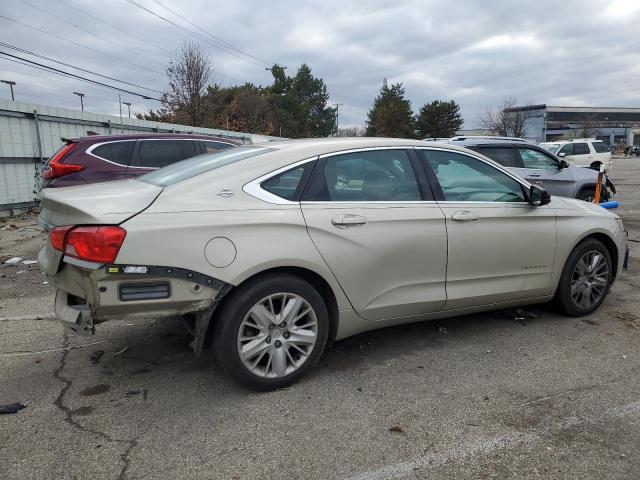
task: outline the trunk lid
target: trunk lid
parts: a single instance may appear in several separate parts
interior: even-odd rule
[[[47,231],[56,226],[69,225],[106,224],[117,225],[148,207],[162,191],[162,187],[134,180],[125,180],[62,188],[44,189],[42,195],[39,222]]]

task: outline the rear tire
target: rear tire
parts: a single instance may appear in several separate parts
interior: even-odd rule
[[[584,189],[577,197],[577,199],[585,201],[590,202],[592,203],[595,197],[595,189]]]
[[[285,387],[295,382],[317,363],[325,348],[329,332],[329,316],[324,300],[314,287],[298,277],[288,274],[270,274],[249,281],[239,287],[226,298],[221,308],[216,314],[213,343],[217,358],[229,375],[244,387],[260,391],[267,391]]]
[[[603,243],[595,239],[587,239],[576,246],[569,256],[565,264],[556,293],[556,300],[567,315],[579,317],[590,314],[600,306],[608,294],[613,275],[613,270],[611,256]]]

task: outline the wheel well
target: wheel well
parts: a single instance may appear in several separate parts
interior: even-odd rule
[[[262,271],[246,279],[239,285],[232,288],[225,296],[224,300],[230,298],[232,293],[240,286],[247,282],[266,275],[277,273],[285,273],[296,276],[304,280],[317,289],[323,299],[328,311],[330,325],[328,345],[334,340],[337,332],[338,322],[338,307],[336,299],[332,289],[325,279],[313,271],[299,267],[277,267]]]
[[[599,168],[602,163],[601,161],[595,161],[591,163],[590,168],[592,169],[596,168],[599,169]]]
[[[617,275],[618,259],[618,252],[617,247],[614,241],[607,235],[603,233],[594,233],[585,237],[580,243],[585,240],[592,238],[598,240],[605,245],[611,257],[613,265],[612,266],[613,278],[615,279]]]

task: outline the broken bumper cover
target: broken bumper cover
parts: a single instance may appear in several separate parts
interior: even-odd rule
[[[154,317],[173,316],[204,311],[214,306],[230,288],[228,284],[199,273],[173,267],[117,265],[108,265],[95,269],[91,269],[63,262],[62,267],[56,274],[49,276],[50,281],[57,289],[55,304],[55,315],[71,333],[87,335],[95,333],[95,325],[113,318],[134,317]]]

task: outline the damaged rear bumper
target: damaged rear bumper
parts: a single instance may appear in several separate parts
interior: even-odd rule
[[[89,335],[95,333],[95,325],[113,318],[148,317],[166,317],[208,311],[212,311],[224,294],[230,289],[230,285],[200,273],[172,267],[117,265],[106,265],[93,269],[67,263],[63,261],[58,272],[49,276],[49,280],[57,289],[54,309],[56,316],[71,333]]]

